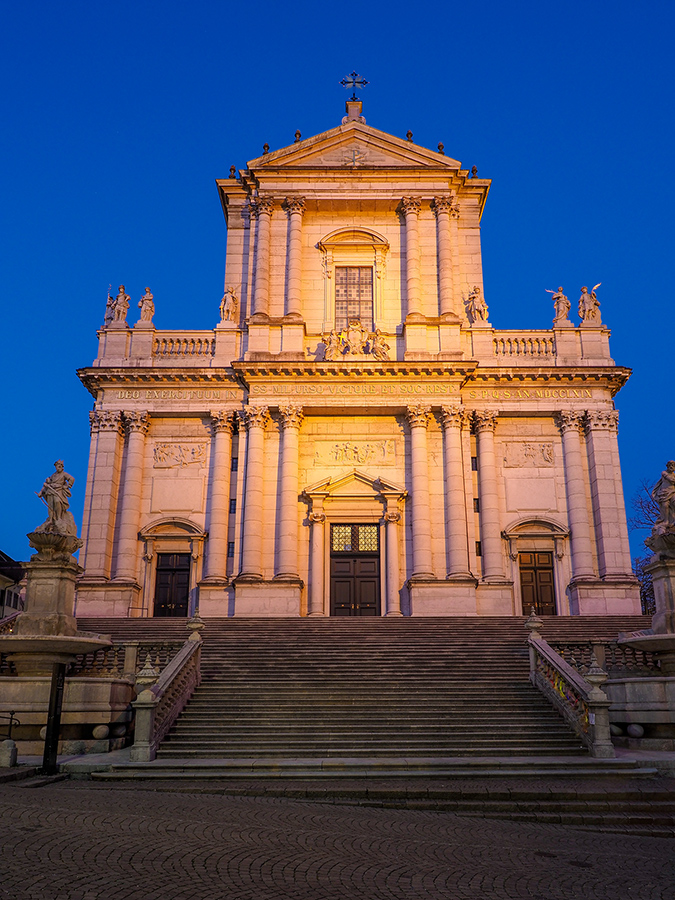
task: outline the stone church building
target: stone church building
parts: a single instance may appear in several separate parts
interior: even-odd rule
[[[640,614],[639,594],[631,570],[613,399],[631,373],[613,362],[594,291],[583,291],[576,325],[561,289],[553,298],[556,315],[551,330],[495,330],[483,295],[480,220],[491,183],[444,154],[369,127],[355,98],[340,126],[263,155],[216,183],[228,229],[225,287],[219,322],[211,331],[156,331],[149,288],[137,324],[126,324],[130,300],[123,287],[109,302],[96,361],[78,374],[94,399],[77,615],[184,616],[198,607],[205,616],[506,616],[537,612],[563,615]]]

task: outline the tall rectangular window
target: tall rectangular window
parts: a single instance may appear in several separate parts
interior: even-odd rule
[[[352,267],[335,267],[335,329],[340,331],[348,326],[350,320],[359,320],[364,328],[373,331],[373,267],[350,266]]]

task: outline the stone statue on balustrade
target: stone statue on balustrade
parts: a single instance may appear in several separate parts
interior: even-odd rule
[[[145,293],[139,301],[138,306],[141,310],[140,321],[151,323],[154,315],[155,309],[153,295],[148,287],[145,288]]]
[[[487,322],[488,318],[488,307],[486,302],[482,295],[480,286],[474,286],[468,296],[466,303],[467,312],[472,324],[479,322]]]
[[[652,490],[651,495],[654,501],[658,504],[659,512],[649,537],[645,540],[645,544],[657,554],[671,558],[675,558],[675,460],[669,460]]]
[[[597,299],[596,290],[602,283],[598,283],[593,287],[589,294],[587,286],[582,286],[578,306],[578,312],[582,325],[601,325],[600,304]]]
[[[380,329],[376,329],[374,333],[370,337],[370,348],[372,356],[377,360],[389,360],[389,355],[390,345],[386,342],[384,337],[381,333]]]
[[[334,328],[329,335],[322,334],[322,340],[325,345],[324,356],[324,361],[334,361],[342,357],[343,351],[342,341],[341,337]]]
[[[220,304],[220,310],[221,322],[231,321],[235,321],[238,307],[238,300],[234,287],[228,287],[225,291]]]
[[[553,320],[553,327],[567,326],[572,324],[569,319],[569,313],[571,309],[571,304],[566,295],[564,295],[562,285],[557,289],[557,292],[546,288],[545,290],[552,295],[552,299],[554,304],[555,316]]]
[[[55,472],[46,479],[37,495],[46,504],[48,511],[48,517],[44,523],[34,530],[39,533],[46,532],[73,536],[77,536],[77,530],[73,515],[69,510],[69,501],[71,494],[71,489],[75,479],[64,470],[64,464],[62,460],[58,460],[54,463]]]
[[[131,297],[125,293],[125,286],[120,284],[117,296],[113,298],[109,293],[106,308],[105,322],[107,326],[113,322],[126,323],[126,318],[129,308]]]

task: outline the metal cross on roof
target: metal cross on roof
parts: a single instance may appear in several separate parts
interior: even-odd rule
[[[369,82],[355,72],[354,70],[350,75],[342,79],[339,83],[347,89],[353,89],[354,93],[351,99],[356,100],[358,99],[355,93],[356,89],[361,89],[369,83]]]

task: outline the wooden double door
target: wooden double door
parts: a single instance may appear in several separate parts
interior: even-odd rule
[[[556,615],[556,610],[554,581],[553,554],[549,552],[520,552],[519,557],[519,562],[523,615],[529,615],[533,607],[537,615]]]
[[[191,555],[187,553],[181,554],[166,554],[160,553],[157,557],[154,609],[154,617],[180,617],[187,616],[189,599]]]
[[[379,529],[377,525],[349,524],[351,525],[333,524],[331,530],[330,573],[330,586],[331,616],[380,616],[380,568]]]

